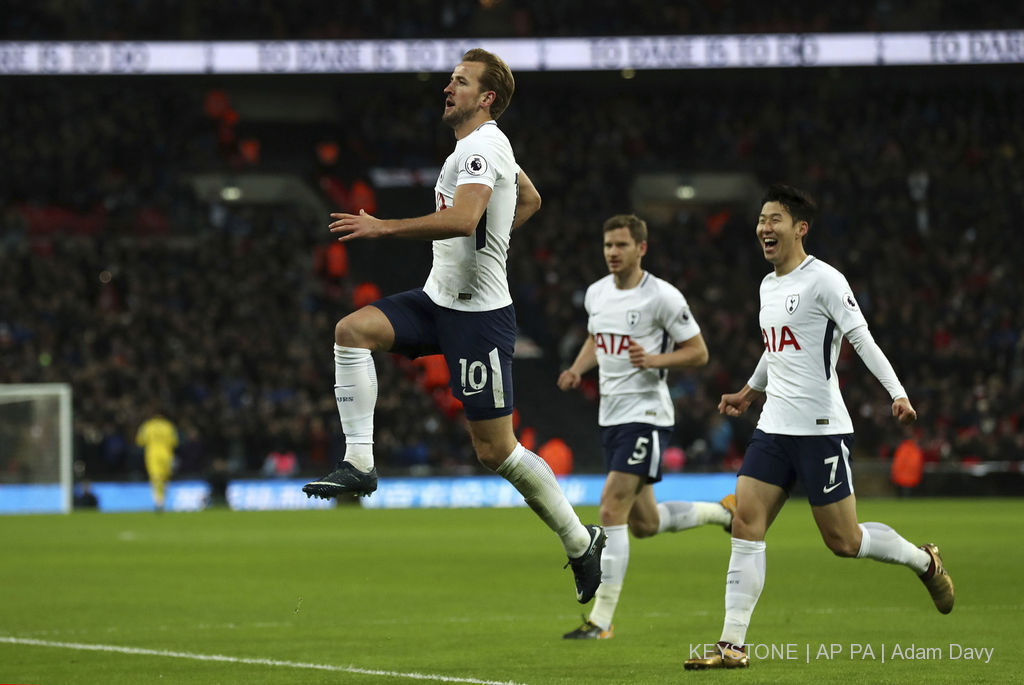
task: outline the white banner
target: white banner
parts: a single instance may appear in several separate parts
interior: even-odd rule
[[[1024,30],[961,32],[822,34],[755,34],[743,35],[569,38],[336,41],[154,42],[0,42],[0,75],[239,74],[332,74],[448,72],[468,48],[483,47],[501,55],[514,71],[566,71],[791,67],[1016,64],[1024,62]]]

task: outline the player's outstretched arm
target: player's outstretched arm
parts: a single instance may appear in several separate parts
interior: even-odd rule
[[[902,425],[908,425],[916,420],[917,414],[909,401],[905,390],[899,380],[891,364],[873,338],[865,324],[849,332],[845,335],[855,350],[867,367],[876,377],[893,399],[892,414]]]
[[[526,171],[520,170],[518,176],[518,180],[519,194],[517,200],[516,213],[512,228],[517,228],[527,221],[530,217],[538,211],[541,205],[541,196],[525,172]]]
[[[576,388],[580,385],[582,375],[597,366],[596,349],[593,337],[589,336],[583,345],[572,365],[560,374],[557,382],[558,388],[564,391],[571,389]]]
[[[755,390],[746,384],[739,392],[722,395],[718,408],[719,412],[728,416],[736,417],[742,414],[750,405],[754,398],[763,394],[759,391]]]
[[[358,238],[371,239],[385,237],[393,237],[430,240],[438,240],[472,235],[485,211],[492,192],[491,188],[486,185],[477,183],[467,183],[458,186],[453,199],[453,206],[416,218],[390,220],[379,219],[361,210],[358,215],[343,213],[331,213],[333,221],[329,226],[330,232],[340,234],[338,240],[342,242]]]

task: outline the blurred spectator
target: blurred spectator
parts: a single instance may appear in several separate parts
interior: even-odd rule
[[[911,434],[898,445],[893,455],[891,470],[891,480],[898,489],[901,496],[908,496],[921,482],[923,473],[924,459],[923,452]]]
[[[298,461],[294,451],[279,450],[270,452],[266,457],[261,471],[263,476],[274,478],[286,478],[294,476],[298,473]]]
[[[565,441],[558,437],[553,437],[541,445],[538,449],[537,454],[547,462],[556,476],[563,476],[571,474],[573,470],[573,451]]]
[[[357,309],[364,306],[371,304],[382,297],[382,291],[378,285],[369,281],[358,284],[354,291],[352,301],[353,307]]]
[[[206,504],[209,507],[222,507],[228,505],[227,492],[230,475],[228,461],[219,457],[212,460],[205,474],[205,478],[210,490],[209,498]]]
[[[73,507],[76,509],[98,509],[99,505],[98,498],[92,489],[91,481],[86,478],[75,484],[73,495]]]
[[[75,460],[73,464],[74,482],[72,505],[75,509],[97,509],[99,506],[99,501],[97,496],[92,489],[92,484],[90,479],[86,476],[85,463],[80,460]]]

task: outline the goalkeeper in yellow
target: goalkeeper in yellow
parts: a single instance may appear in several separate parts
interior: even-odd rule
[[[166,418],[158,413],[144,422],[139,428],[136,437],[136,444],[144,448],[145,464],[152,490],[155,509],[161,512],[164,508],[166,487],[172,472],[174,450],[178,443],[178,435],[175,426]]]

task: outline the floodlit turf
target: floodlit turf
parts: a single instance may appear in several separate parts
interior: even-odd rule
[[[578,623],[580,611],[558,542],[528,509],[371,511],[350,507],[327,511],[246,513],[219,510],[190,514],[79,514],[0,518],[0,683],[359,683],[468,682],[565,683],[1021,682],[1024,660],[1017,644],[1024,625],[1020,585],[1022,500],[959,500],[861,501],[860,520],[888,522],[913,542],[938,542],[957,586],[957,606],[949,616],[938,615],[920,582],[908,570],[871,561],[835,559],[820,542],[805,501],[790,502],[768,536],[768,579],[747,637],[766,655],[745,672],[683,672],[691,645],[717,640],[721,626],[724,576],[729,556],[728,536],[716,526],[632,542],[629,574],[615,621],[615,639],[597,642],[565,642],[559,637]],[[963,659],[968,649],[993,649],[989,662]],[[86,644],[123,651],[84,650]],[[595,519],[596,509],[585,508],[584,519]]]

